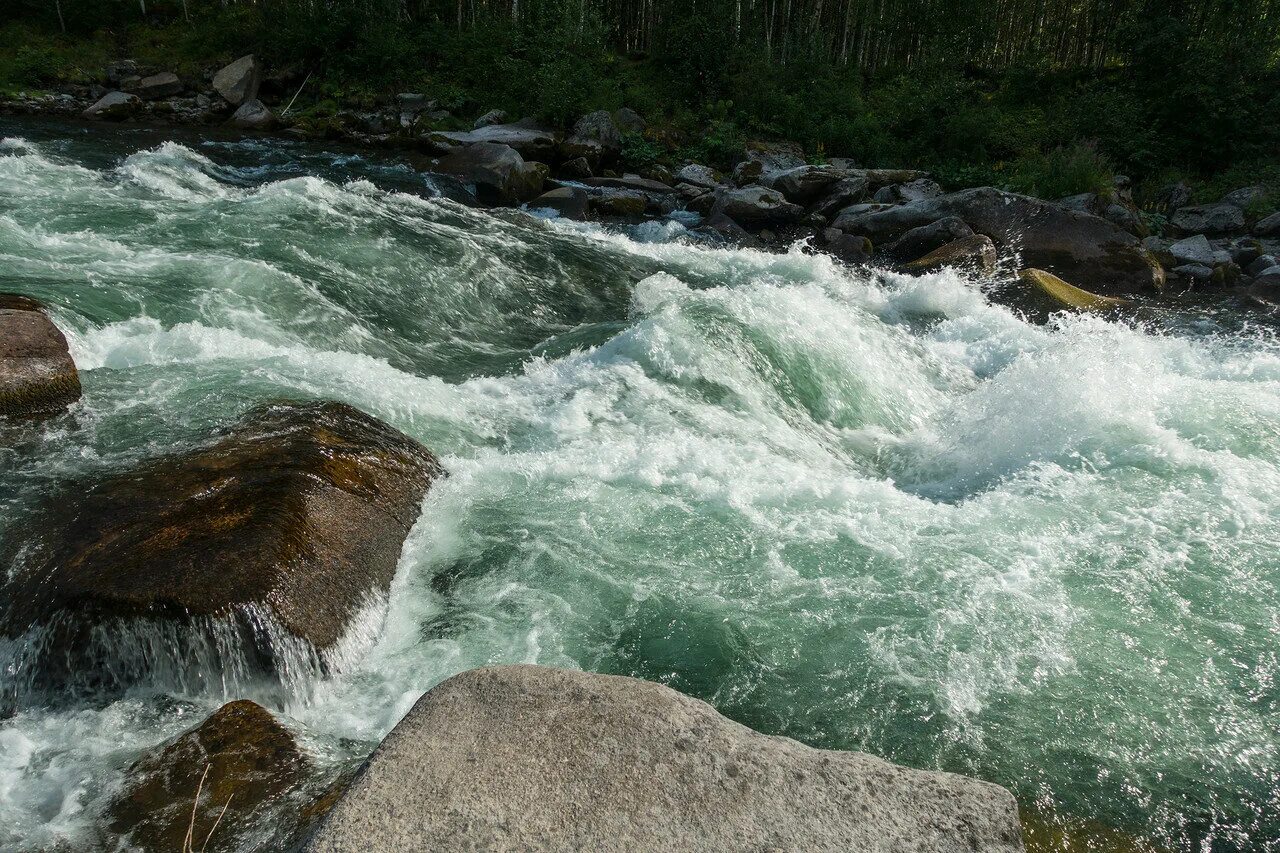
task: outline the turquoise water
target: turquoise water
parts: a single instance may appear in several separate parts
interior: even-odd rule
[[[5,123],[0,131],[0,277],[2,288],[42,298],[68,336],[86,391],[72,415],[0,440],[0,537],[21,540],[29,507],[56,482],[188,446],[263,399],[285,396],[345,399],[416,437],[439,454],[453,475],[428,495],[386,607],[366,614],[339,675],[282,691],[243,689],[281,714],[331,771],[365,754],[427,688],[463,668],[520,660],[661,679],[760,730],[997,781],[1062,821],[1100,823],[1178,850],[1280,850],[1280,595],[1280,350],[1270,318],[1206,313],[1121,323],[1085,318],[1031,326],[952,273],[914,279],[857,273],[800,251],[775,256],[705,245],[674,221],[614,232],[510,211],[484,213],[432,198],[430,180],[402,163],[296,144]],[[28,707],[0,723],[0,849],[94,845],[93,820],[137,754],[201,719],[229,696],[157,683],[99,701]]]

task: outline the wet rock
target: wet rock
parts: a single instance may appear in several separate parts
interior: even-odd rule
[[[81,397],[81,384],[64,335],[48,317],[36,300],[12,294],[0,294],[0,417],[39,418],[59,413]]]
[[[255,55],[251,54],[242,57],[222,68],[214,76],[212,86],[221,97],[229,104],[237,107],[246,102],[256,99],[262,78],[262,67]]]
[[[891,256],[901,261],[921,258],[953,241],[973,235],[973,230],[960,219],[954,216],[943,218],[927,225],[912,229],[905,233],[886,250]]]
[[[828,228],[821,231],[822,247],[825,252],[848,264],[859,264],[866,263],[870,258],[873,248],[871,241],[866,238],[848,234],[834,228]]]
[[[1167,251],[1174,260],[1176,265],[1185,264],[1199,264],[1212,266],[1214,262],[1214,250],[1208,239],[1201,234],[1175,242],[1168,247]]]
[[[530,209],[548,209],[556,211],[561,216],[572,219],[581,219],[586,213],[588,205],[588,193],[583,189],[576,187],[559,187],[542,194],[527,204]]]
[[[1280,262],[1275,255],[1260,255],[1247,266],[1246,272],[1252,277],[1258,277],[1275,266],[1280,265]]]
[[[612,114],[613,122],[622,133],[643,133],[647,125],[643,118],[633,109],[623,106]]]
[[[1025,196],[988,188],[971,189],[906,204],[888,207],[870,206],[846,209],[833,224],[842,230],[870,237],[877,244],[886,243],[909,230],[948,216],[958,217],[976,232],[991,238],[998,252],[1019,252],[1024,263],[1090,284],[1093,289],[1104,292],[1133,292],[1163,287],[1164,273],[1157,261],[1139,243],[1138,238],[1104,219]]]
[[[902,271],[914,274],[919,274],[945,267],[969,269],[985,274],[989,274],[994,271],[998,259],[995,247],[991,239],[985,235],[974,234],[954,240],[922,257],[902,265]]]
[[[1053,313],[1065,310],[1094,312],[1112,310],[1128,304],[1125,300],[1098,295],[1079,288],[1048,272],[1032,268],[1021,270],[1013,286],[998,292],[994,297],[999,301],[1009,303],[1041,322]]]
[[[552,130],[517,124],[496,124],[465,132],[438,132],[431,134],[431,138],[445,143],[453,147],[470,146],[480,143],[504,145],[514,150],[527,160],[537,160],[548,161],[556,156],[561,140]]]
[[[1280,238],[1280,212],[1276,212],[1258,221],[1255,225],[1253,230],[1253,234],[1258,237],[1265,238]]]
[[[1172,269],[1172,273],[1177,276],[1186,279],[1203,283],[1210,281],[1213,278],[1214,268],[1208,264],[1200,263],[1189,263],[1176,266]]]
[[[603,188],[595,195],[590,198],[591,209],[600,215],[623,218],[638,218],[644,215],[648,204],[645,194],[639,191],[613,188]]]
[[[118,91],[114,91],[107,94],[83,111],[82,117],[89,119],[122,120],[135,114],[141,108],[141,100],[135,95]]]
[[[112,801],[106,812],[106,828],[117,838],[127,838],[130,849],[154,853],[182,851],[190,829],[195,851],[209,838],[208,851],[238,850],[237,840],[268,820],[278,825],[282,816],[270,814],[269,805],[300,785],[309,769],[309,761],[292,736],[268,711],[250,700],[238,700],[224,705],[198,726],[140,759],[127,771],[124,791]]]
[[[797,167],[771,173],[761,180],[765,185],[782,193],[787,200],[802,205],[808,205],[819,199],[833,185],[850,175],[846,172],[827,166],[802,165]]]
[[[256,130],[269,130],[275,127],[277,123],[276,117],[262,102],[256,99],[246,101],[239,106],[228,121],[231,126],[243,129]]]
[[[508,204],[528,201],[540,195],[548,171],[546,165],[526,161],[517,151],[506,145],[494,143],[478,143],[456,151],[442,159],[437,165],[438,171],[459,176],[475,184],[477,197],[485,204]]]
[[[154,100],[178,94],[183,90],[183,84],[177,75],[171,72],[162,72],[141,79],[134,89],[130,89],[143,100]]]
[[[1170,219],[1170,225],[1178,234],[1185,235],[1203,234],[1211,236],[1223,236],[1245,232],[1245,220],[1243,210],[1232,204],[1219,203],[1215,204],[1183,207],[1175,211]]]
[[[478,129],[494,125],[506,123],[508,117],[506,112],[502,110],[491,110],[476,119],[473,125],[473,129]]]
[[[669,194],[675,191],[673,187],[661,182],[631,174],[621,176],[609,177],[596,177],[582,180],[583,183],[589,186],[607,188],[626,189],[653,194]]]
[[[745,187],[758,181],[764,173],[764,167],[762,162],[758,160],[747,160],[737,164],[734,168],[732,175],[733,185],[740,187]]]
[[[560,166],[560,175],[569,179],[580,179],[591,178],[593,174],[592,169],[587,159],[582,157],[568,159]]]
[[[507,666],[463,672],[428,692],[383,742],[304,847],[311,853],[363,850],[685,850],[930,851],[934,853],[1012,853],[1023,850],[1016,803],[1005,788],[960,776],[905,768],[866,754],[812,749],[788,738],[764,736],[729,720],[704,703],[657,684],[632,679],[531,666]]]
[[[722,179],[718,172],[709,167],[694,163],[690,163],[681,168],[674,176],[676,181],[713,190],[722,183]]]
[[[157,458],[117,475],[66,484],[28,528],[31,534],[10,557],[11,575],[1,592],[0,635],[14,639],[38,629],[43,639],[13,674],[12,684],[56,685],[60,691],[113,687],[191,663],[207,669],[213,654],[222,665],[211,678],[233,677],[232,665],[221,658],[228,643],[236,645],[235,659],[260,672],[274,671],[296,651],[326,661],[362,607],[388,590],[404,539],[419,515],[423,495],[442,471],[435,457],[413,439],[350,406],[334,402],[288,402],[255,408],[204,448]],[[166,641],[154,648],[109,643],[102,637],[144,635],[149,629]]]
[[[759,243],[753,236],[730,218],[721,214],[709,216],[703,228],[729,244],[740,247],[756,247]]]
[[[828,187],[822,196],[809,207],[809,213],[819,215],[829,219],[833,218],[842,210],[862,200],[866,195],[868,183],[865,177],[857,175],[851,175],[840,180]]]
[[[937,197],[943,194],[941,186],[931,179],[925,178],[919,178],[915,180],[899,184],[893,184],[883,187],[875,193],[874,200],[879,203],[900,204]]]
[[[761,227],[798,221],[803,212],[801,207],[786,200],[781,193],[759,186],[749,186],[735,189],[720,189],[714,192],[715,198],[712,209],[713,214],[723,214],[747,228]]]

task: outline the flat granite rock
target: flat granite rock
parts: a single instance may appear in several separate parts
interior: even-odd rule
[[[872,853],[1013,853],[1024,849],[1013,795],[1002,787],[953,774],[912,770],[863,753],[816,750],[787,738],[764,736],[725,718],[708,705],[653,682],[534,666],[504,666],[467,671],[428,691],[381,744],[305,846],[310,853],[452,850],[521,851],[746,851],[794,850]]]

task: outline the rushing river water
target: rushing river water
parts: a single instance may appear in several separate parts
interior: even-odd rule
[[[609,230],[431,199],[431,180],[398,162],[280,141],[217,140],[10,123],[0,131],[0,288],[41,298],[69,337],[85,390],[73,414],[0,444],[0,537],[22,539],[27,509],[56,482],[193,445],[259,401],[283,396],[343,399],[387,421],[434,449],[453,475],[433,488],[404,552],[387,611],[367,615],[369,644],[331,681],[258,696],[302,736],[329,773],[366,754],[425,690],[454,672],[492,662],[537,662],[659,679],[758,729],[822,746],[866,750],[909,765],[962,772],[1011,786],[1023,804],[1071,823],[1104,826],[1184,851],[1280,850],[1280,347],[1267,318],[1204,313],[1131,324],[1076,317],[1048,327],[1028,324],[955,275],[869,277],[799,251],[777,256],[702,244],[675,221]],[[138,754],[200,720],[228,697],[149,686],[96,702],[25,708],[0,723],[0,850],[92,845],[94,819]]]

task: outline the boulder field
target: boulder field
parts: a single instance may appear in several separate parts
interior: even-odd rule
[[[1012,853],[1024,849],[1015,800],[1005,788],[957,775],[908,769],[865,754],[814,749],[787,738],[762,735],[723,717],[707,704],[652,682],[536,666],[503,666],[462,672],[426,693],[376,750],[303,847],[309,853],[452,850],[527,851],[589,850],[603,851],[741,850],[882,851],[933,853]]]
[[[105,628],[136,639],[148,627],[180,626],[182,642],[224,643],[229,631],[253,666],[272,670],[282,635],[312,651],[322,663],[370,596],[385,593],[393,577],[404,539],[419,515],[423,496],[443,471],[433,455],[413,439],[348,405],[332,402],[281,402],[254,409],[205,447],[160,458],[95,482],[71,483],[25,527],[33,534],[5,564],[12,566],[2,594],[1,635],[12,638],[39,631],[38,653],[21,661],[29,682],[52,690],[101,689],[180,662],[142,658],[133,665],[121,660],[118,644],[91,642]],[[181,659],[187,653],[179,646],[168,653]]]

